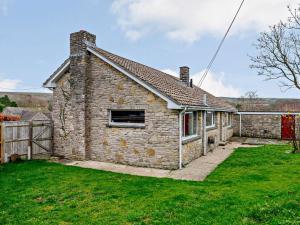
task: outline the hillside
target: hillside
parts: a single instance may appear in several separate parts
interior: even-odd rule
[[[44,111],[49,109],[49,104],[51,103],[52,99],[52,93],[48,93],[20,92],[0,92],[0,97],[7,95],[10,99],[11,100],[16,102],[19,107],[33,108]]]
[[[282,98],[256,98],[252,99],[246,98],[240,98],[220,97],[224,100],[231,104],[235,107],[240,111],[265,112],[300,112],[300,99]]]

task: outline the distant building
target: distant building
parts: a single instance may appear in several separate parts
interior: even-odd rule
[[[291,140],[295,138],[296,133],[300,132],[300,122],[299,118],[300,112],[300,99],[267,98],[221,98],[227,101],[238,109],[238,113],[234,115],[233,119],[234,135],[238,136],[260,138],[271,138],[287,140]]]
[[[19,120],[24,121],[44,121],[51,120],[51,116],[50,113],[35,111],[29,108],[15,107],[7,107],[3,110],[3,114],[7,115],[11,115],[20,116],[21,119]]]

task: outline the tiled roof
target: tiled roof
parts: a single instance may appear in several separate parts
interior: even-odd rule
[[[162,94],[171,99],[177,103],[184,106],[207,107],[216,109],[232,111],[236,111],[236,109],[225,101],[216,97],[201,89],[194,85],[193,87],[189,87],[184,83],[180,79],[156,69],[147,66],[125,58],[119,56],[111,53],[99,48],[95,47],[90,47],[102,56],[116,64],[125,70],[153,87]],[[204,96],[206,93],[206,105],[204,102]]]
[[[240,113],[241,112],[276,112],[299,113],[300,111],[300,99],[277,98],[257,98],[253,99],[245,98],[227,98],[225,97],[222,99],[228,102],[232,105],[237,107]]]
[[[235,107],[230,104],[222,99],[218,98],[198,87],[193,84],[193,87],[189,87],[178,78],[171,75],[150,67],[114,54],[94,46],[88,46],[94,51],[120,67],[155,89],[160,93],[166,97],[170,99],[180,105],[187,106],[209,108],[216,110],[237,111]],[[70,61],[68,57],[62,64],[44,83],[45,86],[49,81],[55,78],[56,74]],[[204,96],[206,93],[206,105],[204,102]]]

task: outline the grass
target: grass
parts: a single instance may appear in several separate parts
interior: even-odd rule
[[[240,148],[214,171],[204,182],[193,182],[132,176],[81,168],[64,166],[59,164],[42,161],[36,161],[8,164],[0,167],[0,224],[277,224],[300,224],[300,154],[286,154],[290,147],[285,145],[279,146],[269,145],[255,148]]]

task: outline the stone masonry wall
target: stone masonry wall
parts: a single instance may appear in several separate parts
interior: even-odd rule
[[[281,115],[242,115],[242,136],[245,137],[269,138],[281,139]],[[239,129],[240,125],[239,119],[240,121],[239,115],[234,115],[233,118],[234,135],[239,137]]]
[[[78,158],[77,154],[72,150],[73,136],[74,131],[72,111],[71,103],[69,98],[70,94],[70,73],[66,73],[61,79],[57,81],[57,88],[53,92],[53,103],[52,118],[54,126],[53,144],[54,152],[57,154],[64,156],[68,158],[74,158],[74,159]]]
[[[214,138],[215,142],[214,144],[208,144],[207,151],[210,151],[219,146],[220,142],[228,141],[231,136],[232,138],[233,134],[233,128],[231,125],[230,127],[222,125],[224,124],[223,121],[225,117],[223,112],[216,112],[216,123],[215,121],[216,126],[212,128],[208,128],[207,131],[207,138],[212,137]]]
[[[86,140],[90,159],[95,160],[147,167],[174,169],[178,168],[178,152],[179,144],[178,111],[167,109],[167,103],[127,77],[91,54],[90,62],[88,68],[88,77],[87,84],[88,88],[87,97],[87,122],[86,126],[88,135]],[[108,126],[110,109],[145,109],[145,128],[121,128]]]
[[[207,146],[207,150],[208,152],[212,150],[218,146],[220,141],[220,125],[221,127],[220,120],[220,112],[216,112],[215,125],[215,127],[211,128],[207,128],[207,139],[210,138],[214,138],[215,142],[214,144],[208,144]],[[208,139],[207,142],[205,143],[208,143]]]

